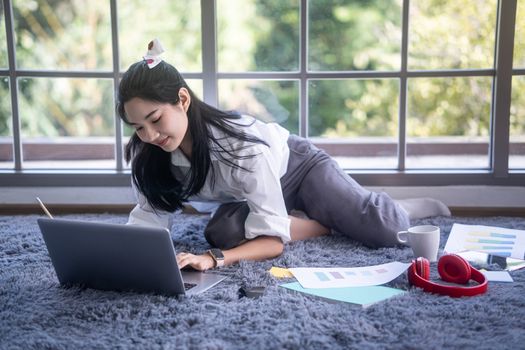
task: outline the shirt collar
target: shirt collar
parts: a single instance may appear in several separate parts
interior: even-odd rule
[[[181,148],[177,148],[175,151],[171,152],[171,162],[174,166],[183,167],[190,167],[191,165],[190,161],[188,159],[180,149]]]
[[[174,166],[183,167],[191,167],[191,164],[189,160],[179,148],[171,153],[171,162]],[[228,141],[231,140],[231,137],[227,136],[222,132],[212,125],[208,125],[209,129],[212,134],[215,138],[219,140],[219,143],[222,143],[228,150],[231,146]],[[237,122],[243,122],[248,125],[253,122],[253,118],[244,116]],[[210,157],[211,161],[218,161],[220,160],[214,152],[210,152]]]
[[[191,165],[190,161],[182,151],[179,147],[175,151],[171,152],[171,161],[172,165],[179,167],[191,167]],[[219,159],[215,153],[211,152],[210,154],[210,158],[212,162],[214,161],[218,161]]]

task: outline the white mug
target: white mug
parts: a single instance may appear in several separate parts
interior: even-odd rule
[[[437,257],[440,239],[440,227],[429,225],[423,225],[411,227],[406,231],[399,231],[396,236],[398,242],[409,246],[412,248],[415,257],[423,257],[432,262],[437,261]]]

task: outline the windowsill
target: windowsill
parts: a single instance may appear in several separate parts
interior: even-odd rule
[[[2,188],[2,196],[0,196],[0,214],[11,214],[23,212],[41,213],[35,198],[39,196],[50,209],[56,208],[63,212],[116,212],[127,213],[135,205],[135,198],[130,185],[126,187],[95,187],[34,187],[8,187]],[[476,186],[466,185],[464,186],[365,186],[371,190],[377,192],[385,192],[395,199],[422,197],[432,197],[440,200],[451,208],[455,208],[458,213],[476,213],[487,212],[498,213],[502,215],[525,216],[525,186]]]
[[[525,139],[515,139],[511,145],[509,163],[512,170],[507,174],[495,176],[489,168],[488,143],[483,142],[484,138],[448,137],[421,138],[407,144],[406,170],[400,172],[397,168],[397,144],[392,138],[376,137],[361,137],[348,139],[310,138],[314,143],[328,153],[362,185],[371,186],[413,186],[476,185],[519,186],[525,183]],[[117,172],[114,151],[114,145],[111,138],[60,138],[52,142],[48,139],[31,139],[23,143],[23,170],[16,171],[12,159],[12,145],[7,137],[0,139],[0,187],[15,186],[106,186],[127,187],[130,183],[129,167]],[[94,160],[94,155],[99,158]]]

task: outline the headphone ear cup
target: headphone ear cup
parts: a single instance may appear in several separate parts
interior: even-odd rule
[[[471,266],[466,260],[459,256],[454,254],[449,254],[441,257],[438,263],[438,271],[440,276],[442,280],[449,282],[463,284],[467,284],[471,277]]]
[[[426,280],[430,279],[430,263],[426,258],[420,257],[419,256],[414,263],[416,264],[416,273],[422,278]]]

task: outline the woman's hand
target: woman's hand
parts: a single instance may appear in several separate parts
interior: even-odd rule
[[[280,238],[272,236],[260,236],[253,239],[246,241],[238,246],[228,250],[223,250],[222,252],[224,256],[224,265],[226,266],[237,263],[241,260],[254,260],[258,261],[277,257],[283,252],[284,246]],[[200,271],[204,271],[215,267],[215,262],[211,256],[207,253],[197,255],[184,252],[177,254],[176,258],[180,269],[189,266]]]
[[[181,269],[187,266],[190,266],[195,269],[200,271],[204,271],[215,267],[215,262],[211,256],[207,253],[199,255],[196,255],[188,253],[183,252],[176,255],[176,257],[179,268]]]

